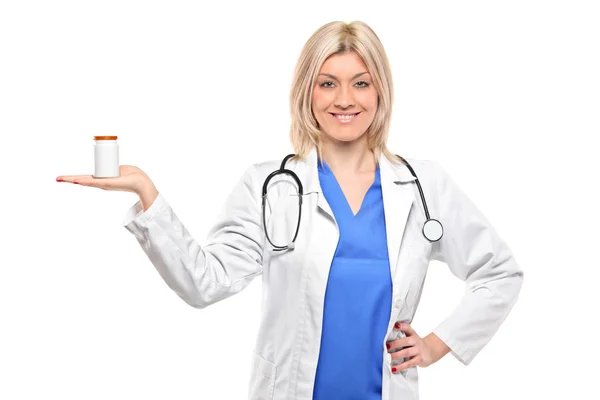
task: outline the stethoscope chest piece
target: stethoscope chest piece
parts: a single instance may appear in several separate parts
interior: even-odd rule
[[[434,219],[428,219],[423,226],[423,234],[427,240],[431,242],[435,242],[439,240],[443,235],[443,226],[438,220]]]

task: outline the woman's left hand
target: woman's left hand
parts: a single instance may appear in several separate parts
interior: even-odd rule
[[[406,337],[391,341],[386,343],[386,347],[391,354],[392,361],[401,358],[408,358],[408,360],[398,365],[392,366],[392,372],[398,372],[415,366],[426,367],[436,362],[450,351],[449,347],[433,333],[422,339],[413,329],[408,322],[397,322],[393,328],[402,331],[406,334]]]

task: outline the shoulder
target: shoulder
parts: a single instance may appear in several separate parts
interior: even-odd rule
[[[279,169],[282,160],[272,159],[274,160],[268,160],[247,164],[243,172],[242,179],[246,181],[252,181],[256,179],[265,178],[272,172]]]
[[[425,159],[410,157],[403,157],[410,165],[412,167],[417,170],[417,168],[421,170],[425,169],[430,168],[433,161],[429,159]]]
[[[434,208],[437,208],[439,199],[443,194],[444,183],[447,179],[447,174],[437,161],[433,159],[428,159],[412,157],[403,157],[403,158],[414,171],[414,175],[404,163],[395,164],[396,173],[400,178],[405,178],[405,182],[418,181],[418,185],[423,193],[423,195]],[[416,175],[417,181],[412,177]]]
[[[402,162],[395,163],[394,166],[397,172],[402,173],[404,170],[404,175],[412,174],[411,168],[413,170],[420,183],[427,182],[435,182],[437,177],[439,177],[440,170],[440,166],[435,160],[410,157],[403,157],[410,167],[410,168]]]
[[[283,158],[279,159],[265,160],[259,162],[248,164],[243,173],[238,184],[237,188],[242,188],[255,194],[259,199],[262,195],[262,187],[268,176],[273,172],[279,169]]]
[[[254,171],[254,173],[261,177],[266,177],[272,172],[278,169],[281,165],[283,158],[277,159],[266,160],[255,163],[250,166]]]
[[[251,170],[253,175],[262,182],[273,172],[280,169],[282,163],[287,154],[283,154],[280,158],[261,161],[261,162],[254,163],[249,166],[249,170]],[[299,173],[306,168],[306,160],[290,159],[286,161],[285,168],[289,170]]]

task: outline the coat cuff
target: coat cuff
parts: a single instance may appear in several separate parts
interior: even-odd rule
[[[463,364],[467,366],[471,362],[475,355],[471,349],[461,343],[452,335],[451,330],[448,326],[447,321],[444,321],[433,330],[433,333],[441,339],[450,349],[452,355],[459,361]]]
[[[139,239],[142,240],[146,236],[145,233],[150,222],[154,217],[162,212],[167,208],[168,204],[166,200],[159,191],[158,195],[154,201],[144,213],[141,201],[138,200],[135,204],[131,206],[122,219],[122,223],[125,228]]]

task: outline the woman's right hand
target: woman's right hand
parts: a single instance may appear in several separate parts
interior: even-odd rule
[[[152,186],[152,182],[146,173],[137,167],[129,165],[120,165],[120,176],[112,178],[95,178],[91,175],[63,175],[56,178],[56,182],[66,182],[99,188],[104,190],[123,191],[132,192],[139,195],[145,191],[148,186]]]

